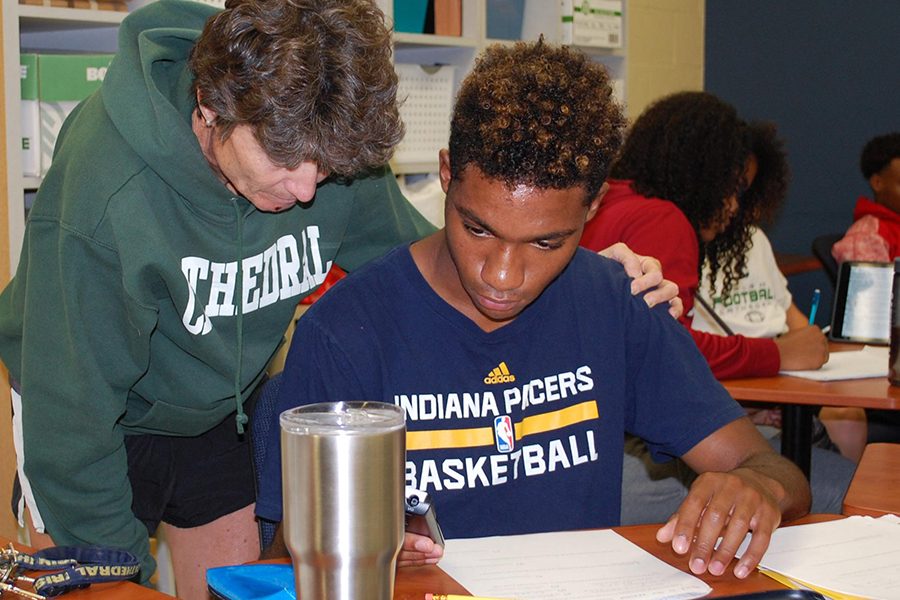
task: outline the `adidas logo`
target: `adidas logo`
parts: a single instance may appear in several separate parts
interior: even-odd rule
[[[496,384],[513,382],[516,380],[515,375],[511,374],[505,362],[501,362],[498,366],[491,371],[484,379],[484,384]]]

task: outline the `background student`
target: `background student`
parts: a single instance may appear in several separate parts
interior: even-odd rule
[[[797,307],[788,288],[788,283],[777,264],[771,244],[759,224],[772,222],[786,197],[789,178],[789,168],[783,141],[778,138],[776,127],[771,123],[756,122],[749,125],[750,153],[745,171],[746,190],[740,195],[739,202],[755,207],[743,276],[736,281],[728,294],[723,293],[723,276],[712,279],[708,261],[704,262],[692,322],[692,329],[723,335],[739,334],[752,337],[773,338],[790,331],[806,328],[810,318]],[[865,413],[863,409],[848,407],[823,407],[819,414],[820,446],[829,447],[833,442],[844,456],[858,463],[866,442]],[[753,408],[752,420],[758,425],[781,427],[781,411],[767,404]],[[773,430],[763,434],[770,439],[778,433]]]
[[[581,242],[585,247],[598,249],[618,240],[643,253],[652,252],[662,263],[667,276],[678,284],[685,311],[681,321],[689,328],[702,260],[709,262],[711,276],[722,276],[724,293],[730,289],[744,269],[755,205],[737,202],[739,194],[746,185],[744,173],[749,152],[746,126],[731,106],[706,92],[683,92],[660,99],[645,110],[630,130],[622,151],[610,171],[609,189],[597,217],[587,225]],[[718,379],[775,375],[781,369],[815,369],[828,360],[827,340],[816,326],[808,326],[773,339],[714,335],[692,330],[692,336]]]
[[[861,196],[857,201],[853,215],[854,221],[843,238],[833,245],[832,254],[839,263],[852,260],[861,261],[891,262],[900,255],[900,132],[893,132],[872,138],[865,145],[860,156],[860,168],[871,189],[872,199]],[[900,415],[895,411],[867,410],[867,442],[900,442]]]
[[[765,194],[743,195],[753,182],[747,169],[751,148],[748,128],[731,105],[706,92],[683,92],[657,100],[635,121],[611,170],[610,187],[596,216],[585,228],[581,243],[589,248],[612,240],[623,241],[633,247],[657,253],[668,276],[678,283],[687,312],[695,307],[693,300],[700,284],[701,258],[709,265],[709,275],[723,295],[728,295],[746,273],[752,226],[777,200]],[[774,339],[734,335],[726,336],[691,330],[691,335],[717,378],[775,375],[780,368],[819,368],[828,358],[827,341],[817,326],[805,324]],[[623,518],[626,523],[652,522],[682,501],[694,474],[679,463],[656,465],[643,441],[630,437],[626,443]],[[836,453],[814,448],[812,475],[814,511],[839,513],[854,465]],[[770,425],[773,412],[753,410],[751,417]],[[757,185],[763,188],[770,177],[779,178],[778,168],[766,172]],[[683,325],[690,327],[692,312],[682,316]]]
[[[750,551],[733,567],[737,577],[745,577],[756,564],[779,520],[803,514],[809,501],[807,484],[797,468],[770,448],[710,372],[684,329],[659,309],[649,310],[630,295],[630,284],[619,266],[577,247],[582,229],[601,203],[608,164],[618,148],[624,119],[614,101],[605,70],[577,52],[540,43],[488,48],[463,83],[452,117],[449,150],[440,153],[440,177],[446,194],[445,228],[417,243],[402,246],[337,284],[300,319],[285,366],[277,412],[297,405],[361,396],[407,407],[407,482],[433,495],[446,536],[465,537],[604,527],[618,524],[623,431],[648,437],[657,456],[679,456],[701,473],[681,507],[658,532],[657,539],[688,555],[692,572],[722,574],[747,531],[753,532]],[[263,518],[281,520],[281,488],[277,425],[272,427],[257,512]],[[404,564],[436,561],[440,554],[427,539],[410,534],[400,561]],[[514,377],[500,384],[485,384],[484,375],[502,363]],[[426,412],[417,398],[431,398],[440,410]],[[516,435],[501,436],[511,425]]]
[[[872,199],[862,196],[857,200],[853,215],[854,222],[841,240],[833,245],[832,254],[839,263],[852,260],[861,261],[891,262],[900,255],[900,132],[893,132],[872,138],[865,145],[860,156],[860,170],[871,188]]]

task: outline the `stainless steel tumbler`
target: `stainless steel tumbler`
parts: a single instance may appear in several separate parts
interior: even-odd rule
[[[404,537],[405,414],[401,408],[380,402],[341,402],[306,405],[280,414],[284,514],[283,527],[286,544],[292,558],[299,600],[392,600],[396,561]]]

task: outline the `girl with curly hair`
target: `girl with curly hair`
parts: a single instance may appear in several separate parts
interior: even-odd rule
[[[602,248],[613,242],[623,241],[636,251],[660,258],[667,276],[678,284],[685,311],[682,321],[690,329],[695,296],[700,284],[701,264],[709,264],[709,282],[721,281],[721,293],[727,295],[746,271],[746,255],[751,246],[752,225],[775,212],[769,193],[748,193],[748,159],[751,154],[751,131],[731,105],[706,92],[682,92],[664,98],[651,105],[633,124],[619,157],[610,170],[609,189],[595,218],[586,227],[581,243],[588,248]],[[773,376],[781,369],[815,369],[828,360],[827,341],[818,327],[806,325],[774,339],[751,338],[740,335],[723,336],[692,330],[692,336],[718,379],[754,376]],[[777,176],[772,184],[779,185]]]
[[[789,177],[789,169],[783,141],[778,137],[775,124],[756,122],[749,125],[750,149],[745,176],[748,189],[741,195],[740,202],[755,208],[750,229],[750,244],[745,256],[745,276],[735,281],[727,293],[723,291],[722,273],[716,281],[712,279],[709,263],[705,263],[696,297],[700,306],[694,312],[692,326],[694,330],[727,335],[735,333],[753,337],[773,338],[789,331],[808,327],[809,318],[794,304],[786,279],[778,267],[770,241],[758,225],[771,222],[786,197]],[[817,430],[817,445],[830,448],[833,443],[841,453],[855,462],[859,461],[866,442],[866,415],[863,409],[848,407],[823,407],[818,414],[821,423]],[[753,413],[752,419],[757,425],[781,426],[781,410],[764,407]]]
[[[738,334],[754,337],[776,337],[789,330],[807,326],[808,318],[794,304],[784,276],[779,269],[770,243],[760,225],[771,222],[786,197],[789,177],[789,170],[782,140],[778,138],[774,124],[759,122],[749,124],[748,130],[750,149],[742,182],[748,187],[740,196],[739,203],[752,208],[753,212],[748,215],[751,223],[747,228],[749,236],[746,252],[739,257],[743,260],[743,276],[733,281],[726,292],[725,275],[721,270],[714,279],[709,261],[704,263],[695,300],[702,305],[695,309],[692,325],[692,329],[725,335]],[[719,245],[721,238],[716,238],[709,246]]]
[[[697,291],[715,286],[716,294],[726,297],[738,291],[741,280],[748,274],[748,253],[754,246],[755,226],[772,218],[783,199],[787,184],[787,163],[772,130],[760,125],[749,125],[740,119],[733,107],[708,92],[687,92],[665,97],[649,107],[633,125],[610,172],[609,189],[595,218],[587,225],[581,243],[589,248],[608,240],[625,242],[637,252],[651,252],[660,259],[667,276],[677,283],[686,309],[682,319],[717,378],[773,376],[782,368],[818,368],[828,359],[827,341],[819,328],[803,322],[779,337],[751,337],[743,335],[721,335],[691,329]],[[626,442],[623,464],[622,524],[656,522],[681,503],[695,476],[680,460],[657,465],[642,441],[631,437]],[[838,513],[854,467],[850,461],[828,450],[814,447],[812,462],[812,511]],[[778,413],[749,410],[751,418],[759,426]],[[771,445],[778,447],[777,429],[764,432]]]

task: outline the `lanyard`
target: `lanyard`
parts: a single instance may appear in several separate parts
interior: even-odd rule
[[[39,597],[53,597],[71,590],[86,587],[92,583],[118,581],[130,579],[140,571],[140,563],[134,555],[126,551],[112,548],[95,546],[58,546],[49,548],[30,554],[17,551],[11,545],[0,553],[0,575],[3,575],[2,583],[10,587],[17,578],[16,574],[17,570],[38,571],[55,571],[34,578],[33,587]],[[21,594],[21,591],[8,587],[7,591]]]

